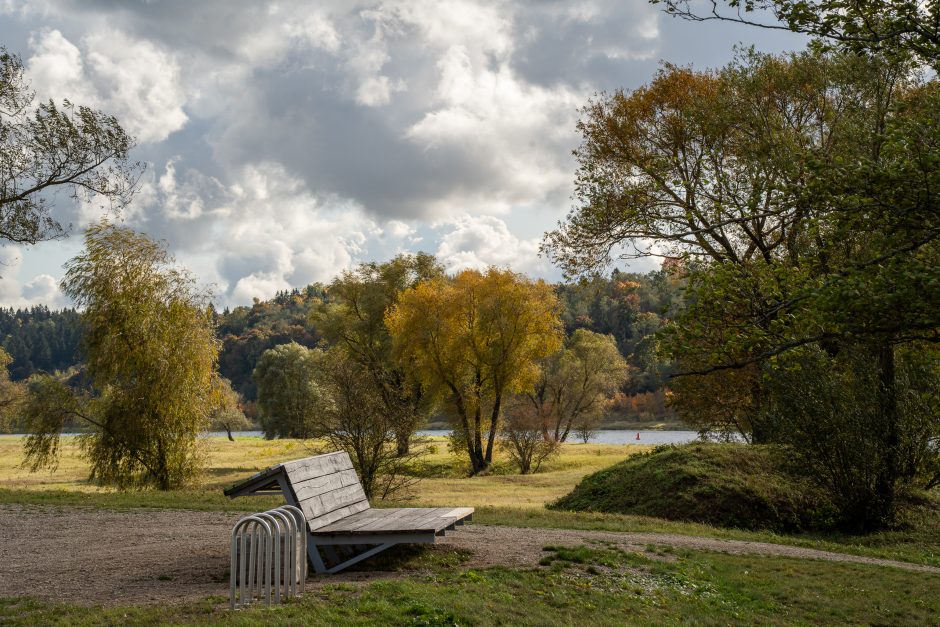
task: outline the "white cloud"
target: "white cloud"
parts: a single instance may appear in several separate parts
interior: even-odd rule
[[[456,44],[475,51],[481,60],[487,55],[505,56],[514,49],[514,22],[518,8],[508,3],[477,2],[466,0],[400,0],[387,5],[389,12],[404,22],[410,23],[418,27],[422,37],[428,46],[443,49]]]
[[[313,194],[301,180],[276,163],[259,163],[244,166],[236,176],[237,183],[225,187],[217,180],[190,169],[180,173],[172,159],[163,172],[144,185],[143,200],[136,204],[128,218],[129,225],[171,242],[181,261],[204,279],[216,282],[223,298],[230,304],[250,302],[252,298],[270,298],[276,291],[317,281],[328,281],[342,270],[364,259],[367,243],[380,238],[398,246],[414,233],[406,223],[390,222],[383,229],[353,202],[334,196]]]
[[[15,246],[0,247],[0,303],[8,307],[29,307],[35,305],[44,304],[50,307],[60,307],[65,305],[68,299],[59,291],[58,279],[48,274],[39,274],[24,283],[20,277],[23,272],[22,261],[23,257],[21,248]]]
[[[474,55],[460,44],[449,47],[438,63],[439,75],[435,106],[407,130],[407,137],[432,154],[439,151],[459,151],[463,158],[486,171],[487,186],[475,189],[458,188],[431,201],[439,212],[462,210],[506,212],[515,205],[540,201],[551,194],[570,189],[573,168],[572,161],[566,149],[576,145],[575,124],[578,106],[583,102],[582,96],[564,85],[548,88],[526,83],[505,62],[494,68],[474,61]]]
[[[517,271],[529,273],[544,273],[547,269],[545,261],[538,257],[539,239],[520,239],[511,232],[505,222],[494,216],[476,216],[464,215],[450,221],[439,224],[436,228],[440,232],[439,245],[436,254],[450,274],[466,269],[483,269],[492,265],[511,268]]]
[[[184,127],[188,119],[183,109],[185,98],[180,81],[178,65],[173,57],[148,41],[131,39],[119,31],[90,33],[81,39],[81,48],[65,38],[58,29],[44,29],[30,36],[31,53],[27,63],[28,76],[41,99],[68,99],[75,103],[95,107],[118,117],[123,127],[141,142],[158,142]]]

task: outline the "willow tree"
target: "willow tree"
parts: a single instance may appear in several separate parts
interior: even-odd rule
[[[473,473],[479,473],[491,465],[504,399],[509,394],[527,391],[540,375],[538,361],[560,348],[562,332],[557,299],[549,285],[506,270],[491,268],[484,272],[465,270],[452,279],[440,277],[422,282],[402,294],[397,305],[388,312],[386,319],[397,358],[411,367],[424,385],[444,399],[456,419],[455,430],[467,452]]]
[[[316,377],[322,360],[322,351],[308,348],[296,342],[289,342],[264,351],[252,375],[258,390],[258,402],[261,423],[267,439],[280,437],[305,439],[318,436],[316,424],[319,415],[330,402],[326,391]]]
[[[229,440],[234,442],[233,431],[242,431],[252,428],[252,424],[246,416],[243,410],[243,399],[239,393],[233,389],[229,380],[223,377],[218,372],[213,375],[211,410],[208,428],[214,431],[225,431]]]
[[[14,426],[18,411],[24,395],[24,385],[10,380],[8,367],[12,360],[11,356],[0,347],[0,432],[9,432]]]
[[[89,227],[85,235],[85,250],[66,264],[67,271],[60,287],[81,308],[85,329],[86,372],[92,388],[90,396],[77,397],[52,378],[35,382],[24,416],[30,434],[26,440],[26,461],[33,469],[56,464],[59,437],[67,419],[85,423],[90,431],[80,436],[82,451],[90,463],[92,480],[121,487],[152,485],[166,491],[189,482],[201,467],[202,457],[197,437],[208,425],[213,393],[213,378],[218,350],[214,329],[207,312],[207,296],[196,288],[193,278],[174,264],[164,245],[134,231],[105,221]]]
[[[597,427],[606,402],[628,380],[629,366],[621,354],[613,336],[595,333],[585,329],[577,329],[566,341],[563,350],[549,357],[542,365],[541,374],[533,389],[524,396],[537,416],[541,416],[543,436],[557,442],[566,441],[573,427],[586,433]]]

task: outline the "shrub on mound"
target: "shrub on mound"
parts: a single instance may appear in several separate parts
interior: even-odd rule
[[[683,445],[658,447],[648,453],[633,455],[625,461],[588,476],[569,494],[548,506],[553,509],[632,514],[744,529],[766,529],[782,532],[829,529],[836,523],[836,510],[821,490],[789,466],[785,452],[777,447],[736,444],[694,443]]]

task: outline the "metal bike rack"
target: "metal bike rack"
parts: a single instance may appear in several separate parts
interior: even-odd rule
[[[239,520],[233,528],[231,539],[230,584],[230,609],[250,604],[256,598],[264,600],[267,605],[280,603],[284,599],[303,593],[307,572],[307,531],[305,518],[300,508],[287,505],[266,511],[249,515]]]

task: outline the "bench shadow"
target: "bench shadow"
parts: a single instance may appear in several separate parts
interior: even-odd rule
[[[393,547],[379,554],[352,566],[347,570],[362,573],[374,572],[376,573],[420,571],[429,571],[433,572],[449,570],[459,567],[472,557],[472,551],[448,545],[438,544],[402,544]]]

